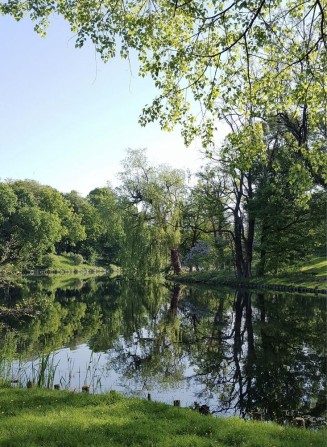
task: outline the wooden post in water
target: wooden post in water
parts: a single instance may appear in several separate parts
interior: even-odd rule
[[[149,392],[147,396],[148,401],[151,401],[151,395]]]
[[[177,407],[180,407],[180,400],[174,400],[173,405]]]

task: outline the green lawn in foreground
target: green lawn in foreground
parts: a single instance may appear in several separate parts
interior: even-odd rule
[[[203,416],[193,411],[138,399],[127,399],[115,393],[99,395],[76,394],[69,392],[53,391],[38,389],[14,389],[2,387],[0,391],[0,447],[33,447],[37,446],[52,447],[99,447],[103,446],[118,447],[168,447],[172,446],[185,447],[209,446],[222,447],[326,447],[326,431],[314,432],[305,429],[287,428],[276,425],[257,422],[246,422],[237,418],[217,418],[210,416]]]

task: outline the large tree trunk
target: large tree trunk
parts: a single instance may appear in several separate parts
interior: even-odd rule
[[[234,219],[234,234],[235,256],[235,262],[237,277],[240,278],[250,278],[252,274],[251,270],[252,264],[255,221],[254,217],[245,209],[241,211],[241,205],[242,197],[244,197],[243,188],[246,179],[247,181],[247,201],[251,200],[253,196],[251,175],[250,172],[247,176],[241,175],[239,187],[235,188],[236,205],[233,211]]]
[[[252,270],[253,248],[254,239],[255,223],[255,219],[251,211],[252,210],[247,210],[247,222],[248,220],[247,228],[247,232],[244,236],[245,230],[243,227],[244,242],[245,254],[245,261],[244,263],[245,277],[249,279],[252,275]],[[247,187],[248,193],[247,202],[249,203],[253,198],[252,177],[250,170],[246,177],[247,181]]]
[[[244,261],[242,241],[242,230],[243,224],[240,217],[235,212],[234,215],[234,238],[235,256],[235,260],[236,272],[237,278],[241,278],[245,277],[244,265]]]
[[[252,275],[252,270],[253,248],[254,237],[255,223],[255,219],[250,216],[249,217],[248,228],[248,232],[247,237],[244,243],[245,247],[245,274],[244,276],[249,279]]]
[[[240,178],[240,183],[237,187],[236,182],[234,185],[235,196],[236,200],[235,207],[233,211],[234,223],[234,234],[235,256],[235,262],[237,278],[243,278],[245,275],[244,262],[243,245],[243,241],[242,237],[244,232],[244,228],[243,221],[241,214],[241,202],[243,195],[243,191],[244,175],[242,174]]]
[[[171,250],[171,264],[173,268],[175,274],[179,275],[182,271],[182,268],[180,260],[179,253],[178,249],[174,248],[172,249]]]

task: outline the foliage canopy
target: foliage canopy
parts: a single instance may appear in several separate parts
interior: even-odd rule
[[[323,168],[326,164],[326,85],[327,45],[326,22],[327,6],[325,0],[253,0],[249,2],[238,0],[233,1],[127,0],[79,0],[35,1],[9,0],[0,4],[0,13],[13,15],[18,21],[27,14],[36,22],[35,30],[44,36],[51,14],[59,14],[67,20],[76,36],[76,46],[81,47],[89,38],[105,61],[118,53],[126,59],[132,49],[138,56],[141,76],[151,76],[159,92],[151,104],[145,106],[139,122],[144,125],[157,119],[163,129],[170,130],[177,124],[181,125],[183,135],[187,145],[198,135],[206,148],[214,143],[219,120],[224,119],[230,124],[235,133],[241,127],[275,118],[289,131],[293,138],[292,150],[297,151],[304,164],[310,169],[320,183],[326,184],[326,173]]]

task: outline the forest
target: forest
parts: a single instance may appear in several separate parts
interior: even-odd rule
[[[63,445],[180,446],[220,445],[225,446],[325,446],[326,437],[326,354],[324,335],[326,326],[325,275],[327,244],[327,45],[327,0],[4,0],[0,2],[0,14],[27,21],[41,37],[46,37],[49,25],[59,17],[68,23],[76,50],[89,45],[104,62],[119,57],[136,66],[139,77],[152,81],[156,93],[139,113],[140,126],[157,123],[163,132],[178,129],[186,146],[196,144],[203,156],[203,165],[196,173],[174,168],[174,158],[166,165],[154,165],[143,148],[127,148],[116,183],[97,187],[83,197],[78,191],[64,192],[32,179],[0,179],[0,413],[2,417],[1,446]],[[85,266],[96,266],[115,275],[54,275],[58,258],[70,259],[79,274]],[[293,287],[282,275],[291,269],[298,274],[300,265],[317,258],[314,266],[295,284],[310,284],[310,288]],[[234,278],[218,287],[180,284],[201,275],[215,278],[219,272],[223,278]],[[104,381],[104,396],[91,396],[88,391],[97,392],[89,373],[102,355],[104,363],[97,385]],[[83,362],[89,352],[89,364],[74,371],[73,356]],[[116,394],[116,386],[129,396],[139,396],[144,400],[125,400]],[[272,292],[245,290],[268,285]],[[187,390],[195,404],[184,403]],[[155,403],[155,395],[171,407]],[[40,387],[56,388],[48,395]],[[281,280],[270,288],[269,278]],[[222,127],[230,130],[222,140]],[[237,417],[212,418],[209,414]],[[196,414],[205,405],[207,413]]]
[[[267,129],[263,139],[266,143],[266,161],[258,157],[247,166],[237,153],[229,139],[217,155],[213,153],[200,171],[193,175],[166,165],[152,166],[144,149],[129,149],[122,163],[122,170],[119,175],[120,186],[115,188],[109,186],[96,188],[84,197],[73,191],[64,194],[49,186],[42,185],[32,180],[9,180],[0,183],[0,265],[2,270],[18,269],[23,272],[35,269],[51,269],[54,254],[68,254],[78,266],[84,262],[109,268],[113,265],[120,267],[122,274],[129,278],[145,278],[171,272],[178,274],[185,270],[213,270],[233,272],[238,279],[278,272],[311,256],[323,256],[326,251],[326,192],[307,171],[302,183],[292,181],[292,174],[297,167],[298,159],[287,147],[287,130],[281,135]]]
[[[326,6],[324,1],[273,0],[235,1],[115,1],[28,1],[14,0],[0,3],[0,14],[13,16],[17,21],[29,16],[37,33],[44,37],[53,17],[58,14],[70,24],[77,49],[90,42],[104,61],[117,56],[128,59],[132,56],[138,60],[139,77],[151,77],[159,94],[142,110],[139,121],[142,126],[157,121],[164,132],[178,127],[187,146],[194,140],[200,142],[207,161],[200,171],[192,176],[168,166],[152,166],[143,149],[129,149],[123,161],[119,187],[96,188],[84,198],[74,191],[64,194],[33,181],[11,180],[1,182],[0,223],[0,262],[3,267],[13,264],[22,270],[51,267],[51,254],[72,253],[77,263],[83,260],[102,265],[116,264],[127,277],[146,277],[171,270],[178,274],[184,269],[209,269],[233,271],[238,279],[275,273],[311,255],[326,254],[327,110],[326,68],[327,64]],[[222,121],[229,126],[230,132],[221,144],[216,143]]]

